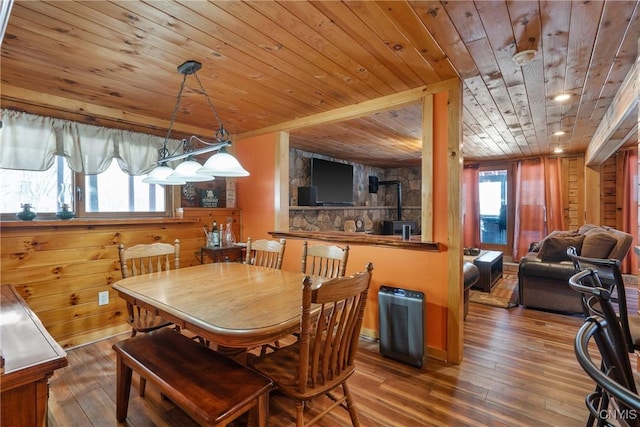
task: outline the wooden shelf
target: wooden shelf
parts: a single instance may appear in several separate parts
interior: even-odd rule
[[[422,242],[420,236],[412,236],[410,240],[402,240],[401,236],[397,235],[378,235],[363,233],[353,233],[336,231],[332,232],[290,231],[273,231],[268,233],[275,238],[285,238],[306,239],[331,242],[336,243],[350,243],[401,248],[406,249],[430,251],[441,251],[445,249],[445,245],[438,242]]]
[[[330,210],[382,210],[397,209],[397,206],[289,206],[289,211],[307,211]],[[405,210],[420,210],[422,206],[403,206],[402,209]]]

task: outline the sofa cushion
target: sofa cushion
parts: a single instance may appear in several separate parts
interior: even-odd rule
[[[578,235],[576,230],[555,230],[551,232],[543,239],[541,241],[532,243],[529,248],[529,252],[539,252],[543,245],[546,240],[551,238],[558,237],[563,237],[568,236],[570,237]]]
[[[579,254],[581,250],[585,236],[579,235],[565,235],[557,234],[552,236],[551,235],[544,239],[537,256],[544,262],[557,262],[566,260],[570,260],[566,253],[569,246],[574,246]]]
[[[593,224],[584,224],[576,231],[580,234],[584,234],[594,229],[601,229],[601,227],[597,225]]]
[[[551,262],[544,262],[536,256],[537,257],[523,258],[520,261],[518,275],[523,281],[531,279],[536,280],[540,279],[543,280],[556,282],[554,286],[564,286],[569,287],[568,282],[568,278],[575,274],[575,267],[571,261]]]
[[[581,256],[585,257],[603,259],[609,258],[611,252],[619,240],[606,232],[592,232],[585,234],[581,251],[579,252]]]

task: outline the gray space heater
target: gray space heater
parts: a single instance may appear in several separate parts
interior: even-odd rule
[[[424,293],[405,289],[381,286],[378,295],[379,303],[380,351],[382,355],[421,368],[425,360],[424,349]]]

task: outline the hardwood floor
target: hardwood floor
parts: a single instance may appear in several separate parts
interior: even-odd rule
[[[356,374],[349,380],[363,426],[583,426],[588,416],[583,397],[595,387],[592,382],[578,365],[573,352],[573,338],[583,319],[521,308],[503,309],[472,303],[465,325],[465,359],[460,365],[451,365],[431,359],[420,369],[381,357],[376,342],[361,340]],[[126,334],[68,351],[69,366],[56,372],[50,381],[49,426],[115,426],[115,356],[111,346],[115,341],[126,338]],[[137,393],[138,379],[135,374],[127,426],[191,426],[196,425],[187,415],[167,401],[149,383],[145,398],[140,398]],[[284,397],[275,395],[271,400],[270,426],[293,426],[293,405]],[[329,414],[319,425],[332,427],[350,425],[347,412],[339,409]],[[629,288],[631,308],[637,308],[637,288]],[[319,399],[312,404],[312,410],[319,410],[325,403]]]

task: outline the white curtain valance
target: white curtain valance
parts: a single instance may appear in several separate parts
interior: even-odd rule
[[[144,175],[156,166],[158,158],[158,150],[163,146],[164,138],[133,132],[88,125],[70,121],[39,116],[11,110],[0,110],[2,125],[0,132],[0,168],[8,169],[42,171],[50,168],[53,164],[56,155],[65,157],[71,170],[89,175],[104,172],[115,158],[124,172],[130,175]],[[181,142],[177,140],[169,140],[166,146],[172,152],[181,147]]]

